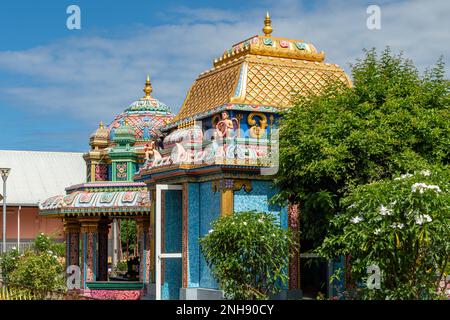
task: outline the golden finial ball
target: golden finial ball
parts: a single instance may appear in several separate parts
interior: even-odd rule
[[[273,30],[272,26],[271,25],[271,19],[269,14],[267,11],[266,16],[264,21],[265,25],[264,28],[262,30],[266,36],[270,36]]]

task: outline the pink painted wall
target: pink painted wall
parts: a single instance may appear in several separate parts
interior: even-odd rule
[[[45,218],[38,215],[38,207],[22,207],[20,213],[20,239],[24,241],[27,240],[34,240],[38,234],[42,232],[47,235],[51,235],[55,239],[63,239],[63,222],[59,219],[55,219]],[[6,229],[7,241],[16,241],[17,237],[17,215],[19,207],[7,207]],[[2,224],[2,210],[0,206],[0,234],[3,227]]]

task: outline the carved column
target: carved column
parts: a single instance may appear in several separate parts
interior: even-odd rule
[[[229,216],[233,214],[234,204],[234,193],[233,188],[225,188],[221,190],[221,216]]]
[[[81,259],[82,262],[81,267],[81,286],[83,289],[87,289],[86,284],[88,282],[96,281],[98,272],[97,263],[98,228],[99,222],[99,218],[84,218],[80,219],[81,227],[82,256]]]
[[[139,255],[140,259],[139,276],[140,281],[144,283],[146,288],[150,280],[150,267],[151,263],[150,250],[150,217],[146,216],[147,217],[142,217],[138,218],[137,223],[137,227],[139,243]]]
[[[293,251],[289,261],[289,289],[300,289],[300,212],[298,204],[288,204],[288,226],[293,234],[294,238],[294,246],[290,249]]]
[[[80,262],[79,261],[79,250],[80,230],[80,226],[79,222],[75,219],[65,218],[64,221],[64,229],[66,244],[66,255],[65,259],[66,265],[66,270],[71,265],[75,265],[79,266]]]
[[[98,270],[97,281],[108,281],[108,242],[109,220],[101,220],[98,226]]]
[[[221,180],[217,180],[213,181],[212,188],[214,192],[221,191],[221,216],[229,216],[233,214],[234,210],[234,191],[238,191],[243,188],[247,193],[251,192],[252,188],[252,184],[250,180],[230,179],[225,179]]]

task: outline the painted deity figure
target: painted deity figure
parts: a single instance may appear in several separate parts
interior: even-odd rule
[[[225,137],[229,138],[233,138],[235,133],[235,122],[237,126],[237,119],[233,118],[234,119],[230,119],[228,113],[224,110],[221,114],[221,120],[217,123],[216,128],[216,133],[219,138],[223,138]]]
[[[146,144],[144,150],[145,156],[145,160],[150,160],[153,156],[154,155],[155,143],[156,142],[152,141],[151,142]]]

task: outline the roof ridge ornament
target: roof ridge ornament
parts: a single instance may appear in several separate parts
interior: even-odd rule
[[[261,30],[264,32],[265,36],[270,37],[273,30],[272,26],[271,25],[271,19],[268,11],[267,10],[266,15],[264,22],[265,25],[263,29]]]
[[[144,89],[143,90],[145,94],[144,99],[150,99],[151,96],[150,95],[152,92],[152,88],[150,80],[150,76],[148,74],[147,77]]]

